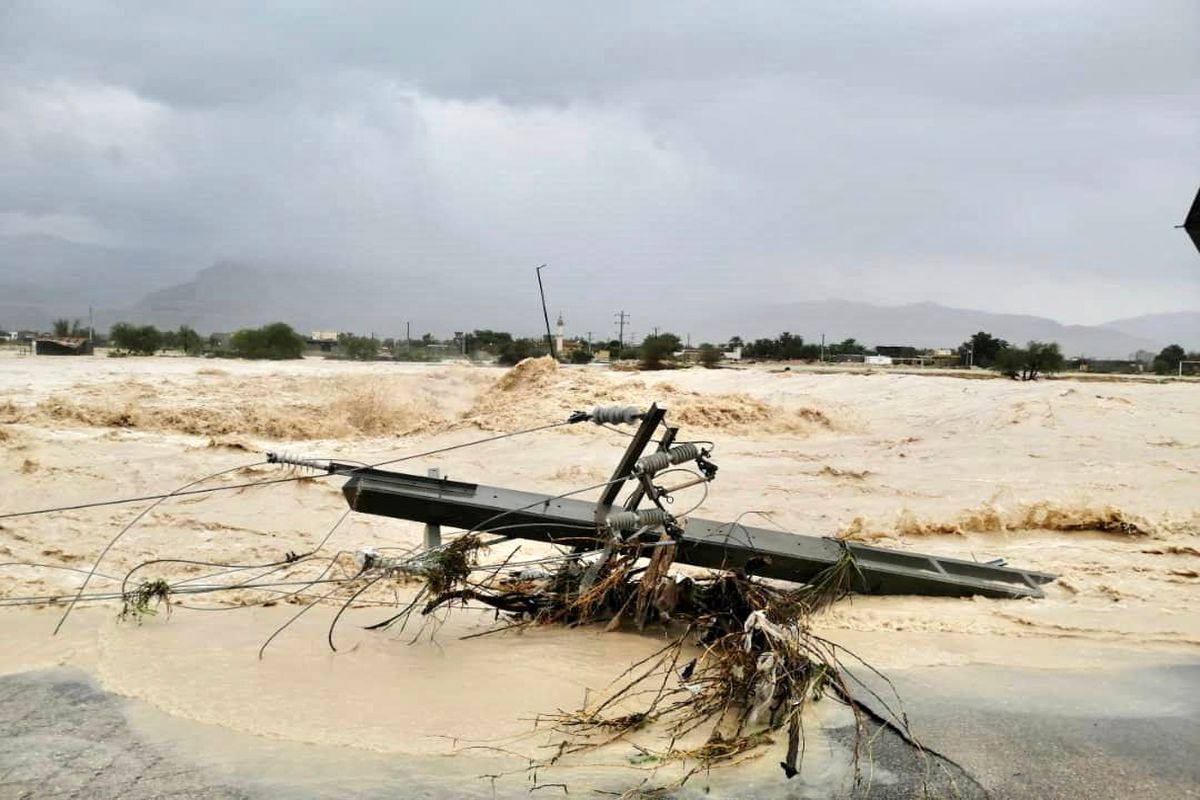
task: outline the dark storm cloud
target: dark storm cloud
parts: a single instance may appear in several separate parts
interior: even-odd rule
[[[924,299],[1087,322],[1200,304],[1195,257],[1172,229],[1200,179],[1200,8],[1193,2],[814,4],[772,3],[564,3],[194,4],[79,3],[9,3],[0,13],[0,233],[27,230],[165,250],[201,266],[220,256],[321,266],[331,273],[386,275],[388,287],[438,274],[450,307],[497,325],[522,324],[529,265],[553,262],[553,302],[571,310],[573,327],[603,330],[616,303],[665,325],[695,325],[723,306],[835,295],[882,302]],[[385,302],[404,303],[399,288]]]

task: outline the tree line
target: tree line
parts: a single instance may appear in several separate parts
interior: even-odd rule
[[[162,331],[155,326],[118,322],[109,329],[107,340],[122,354],[149,355],[164,351],[255,359],[293,359],[302,357],[307,345],[303,337],[283,322],[238,330],[226,339],[216,335],[205,337],[187,325]],[[550,355],[546,337],[516,337],[505,331],[478,329],[441,342],[428,332],[415,340],[340,334],[331,357],[368,361],[382,359],[423,361],[438,360],[449,353],[460,353],[474,358],[486,357],[503,365],[513,365],[526,358]],[[1022,348],[981,330],[959,345],[957,355],[961,365],[993,370],[1015,379],[1026,381],[1064,370],[1066,361],[1057,342],[1030,341]],[[854,338],[826,344],[807,343],[802,337],[786,331],[773,338],[759,338],[747,343],[735,335],[725,345],[701,344],[694,353],[699,364],[712,369],[724,359],[724,351],[740,348],[744,358],[773,361],[799,361],[838,360],[875,354]],[[613,358],[635,358],[642,369],[653,370],[674,367],[684,346],[680,337],[668,331],[645,337],[639,345],[625,345],[615,340],[593,344],[573,338],[561,359],[583,365],[594,359],[593,347],[608,350]],[[1200,361],[1200,353],[1191,353],[1174,343],[1146,362],[1156,374],[1175,374],[1183,361]],[[90,332],[77,320],[59,319],[52,321],[55,336],[87,336]]]

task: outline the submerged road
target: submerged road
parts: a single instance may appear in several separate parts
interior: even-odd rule
[[[1041,670],[975,666],[904,670],[893,674],[915,729],[927,745],[953,758],[963,770],[942,764],[925,772],[896,738],[880,737],[871,751],[875,777],[869,796],[881,800],[919,796],[923,778],[930,781],[931,796],[973,798],[1187,798],[1200,796],[1200,660],[1160,667],[1104,671]],[[84,672],[60,669],[0,676],[0,798],[123,798],[289,799],[362,798],[529,797],[530,784],[518,776],[493,784],[480,776],[480,764],[456,757],[418,760],[335,747],[279,742],[177,719],[99,689]],[[760,798],[829,797],[829,786],[760,772],[730,796]],[[827,732],[833,741],[849,741],[849,728]],[[689,787],[679,797],[702,796],[699,786]],[[577,785],[570,794],[588,795],[587,786]],[[535,794],[561,796],[560,789]]]

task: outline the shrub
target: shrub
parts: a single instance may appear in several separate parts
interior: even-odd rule
[[[304,341],[288,324],[277,322],[255,329],[242,329],[233,334],[230,340],[230,348],[234,355],[241,358],[278,360],[302,358]]]
[[[709,369],[715,368],[720,362],[724,356],[721,350],[711,344],[705,343],[700,346],[699,351],[699,361],[702,366]]]
[[[378,354],[378,344],[376,340],[369,337],[349,335],[341,339],[340,346],[346,357],[353,360],[368,361],[374,360]]]

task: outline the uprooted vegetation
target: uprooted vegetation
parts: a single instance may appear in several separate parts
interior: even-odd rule
[[[865,752],[868,721],[893,730],[923,758],[902,717],[883,717],[855,699],[840,649],[811,631],[811,619],[849,593],[858,569],[848,548],[838,561],[801,588],[783,588],[734,569],[691,578],[672,572],[675,546],[665,534],[655,545],[628,542],[590,558],[563,556],[554,570],[505,569],[506,562],[481,566],[479,556],[486,549],[477,534],[467,534],[431,554],[401,562],[376,561],[370,566],[384,574],[399,572],[423,576],[425,585],[400,612],[369,627],[374,630],[404,628],[419,618],[432,625],[438,611],[478,604],[495,608],[507,621],[489,633],[539,625],[602,625],[609,631],[625,626],[662,630],[666,644],[616,677],[607,691],[576,710],[540,715],[537,726],[557,740],[551,756],[530,765],[532,772],[639,734],[640,742],[631,742],[646,763],[682,762],[686,768],[674,789],[697,773],[755,755],[781,735],[786,741],[786,754],[780,766],[789,779],[800,771],[803,755],[803,714],[824,696],[832,696],[853,710],[855,722],[854,765]],[[645,743],[647,732],[658,744]]]
[[[147,616],[157,615],[157,607],[162,603],[170,614],[170,601],[171,587],[163,578],[141,581],[137,587],[124,593],[122,597],[122,608],[118,616],[119,620],[133,620],[139,623]]]

